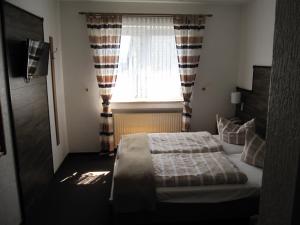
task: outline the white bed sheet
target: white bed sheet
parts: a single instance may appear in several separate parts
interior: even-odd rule
[[[229,159],[243,172],[247,175],[248,179],[247,184],[223,185],[211,185],[203,186],[181,187],[164,187],[156,188],[158,201],[162,202],[179,203],[216,203],[236,200],[244,198],[251,197],[259,196],[260,192],[262,177],[262,170],[258,168],[249,165],[245,163],[240,160],[241,154],[232,154],[228,155]]]
[[[212,135],[220,141],[226,154],[230,155],[233,154],[237,154],[242,153],[244,147],[243,145],[239,145],[229,144],[221,140],[220,139],[219,135]]]

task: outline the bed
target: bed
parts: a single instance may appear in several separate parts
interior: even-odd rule
[[[213,135],[212,138],[205,139],[205,136],[211,135],[204,131],[204,138],[200,137],[205,144],[201,147],[201,151],[193,146],[189,146],[188,142],[181,143],[187,138],[190,140],[199,138],[195,133],[181,133],[182,137],[172,137],[173,134],[137,134],[141,136],[136,143],[126,143],[121,141],[115,161],[114,176],[110,200],[113,206],[115,223],[146,224],[157,222],[161,223],[168,222],[182,222],[230,220],[244,220],[248,221],[249,217],[258,213],[259,197],[262,178],[262,169],[248,165],[240,160],[243,146],[233,145],[225,143],[219,140],[218,135]],[[179,154],[186,156],[180,158],[188,159],[187,155],[193,155],[192,159],[199,157],[200,162],[204,158],[200,155],[207,155],[212,158],[219,154],[221,158],[224,156],[232,163],[239,173],[232,173],[239,178],[228,183],[221,179],[217,185],[214,183],[205,183],[205,185],[187,185],[183,183],[171,181],[170,185],[160,185],[170,180],[157,180],[158,174],[163,173],[160,165],[165,165],[168,160],[170,165],[174,164],[173,158],[177,160]],[[236,115],[240,116],[244,119],[251,117],[256,117],[259,121],[259,131],[264,137],[265,131],[265,124],[266,119],[259,110],[253,110],[253,97],[249,91],[238,88],[242,92],[244,99],[244,111],[240,111],[239,105],[237,106]],[[256,98],[262,98],[261,105],[265,104],[265,95],[255,92],[257,81],[263,76],[269,76],[270,71],[270,67],[254,67],[253,86],[253,92]],[[133,177],[138,177],[137,181],[134,185],[128,186],[128,181]],[[121,157],[129,157],[127,165],[120,165]],[[118,179],[118,171],[123,171],[124,179]],[[154,179],[148,174],[151,170],[155,171]],[[144,153],[136,158],[136,153],[140,152],[141,148]],[[165,155],[163,164],[156,163],[163,159],[160,155]],[[176,169],[172,172],[171,166],[166,171],[173,173],[177,173]],[[176,144],[170,144],[178,139],[183,139]],[[124,152],[124,149],[128,149],[128,145],[132,147],[130,151]],[[119,200],[123,201],[124,205],[117,205]],[[134,171],[131,175],[126,174],[129,171]],[[247,177],[246,182],[243,177],[243,173]],[[205,148],[206,145],[212,146],[209,149]],[[203,183],[203,177],[198,177]],[[156,188],[151,188],[154,182]],[[120,196],[116,190],[122,192]],[[147,178],[139,180],[143,176]],[[139,146],[150,146],[143,148]],[[219,143],[219,147],[214,142]],[[123,194],[128,195],[123,198]],[[259,86],[260,91],[263,88]],[[265,110],[265,106],[261,108]],[[189,167],[185,165],[183,167]]]
[[[195,185],[187,186],[186,184],[174,186],[168,186],[158,185],[157,175],[155,178],[155,193],[149,187],[153,184],[147,179],[139,181],[138,179],[132,182],[131,186],[127,186],[131,178],[127,172],[137,169],[142,161],[140,167],[147,167],[147,162],[140,159],[130,163],[121,169],[119,164],[122,159],[122,154],[131,155],[127,152],[122,152],[130,146],[122,139],[115,162],[114,177],[112,188],[111,197],[115,211],[115,219],[123,222],[129,220],[131,224],[135,222],[139,224],[144,223],[158,221],[180,221],[180,219],[185,222],[190,221],[225,219],[239,219],[246,220],[251,216],[257,213],[258,209],[258,202],[262,177],[262,170],[246,164],[240,160],[241,154],[244,147],[225,143],[219,140],[217,135],[212,136],[215,141],[219,143],[222,147],[221,149],[213,143],[209,144],[213,147],[209,150],[201,147],[201,153],[193,146],[187,146],[191,141],[189,138],[194,135],[209,136],[208,132],[197,132],[193,133],[167,134],[137,134],[136,139],[144,137],[148,140],[149,148],[144,151],[148,151],[155,169],[155,159],[159,156],[165,155],[169,160],[174,155],[194,156],[206,154],[223,154],[243,173],[247,176],[247,180],[244,184]],[[170,142],[175,134],[189,139],[185,142],[181,140],[178,145],[170,146]],[[125,186],[121,184],[116,177],[119,170],[127,171],[125,175]],[[119,186],[121,190],[121,198],[115,198],[116,190],[116,186]],[[162,137],[162,141],[156,142],[156,147],[153,147],[153,141],[157,137]],[[186,145],[185,152],[178,153],[177,150],[181,148]],[[116,202],[121,200],[125,204],[120,206]],[[155,195],[155,204],[151,199],[151,195]],[[138,141],[136,146],[143,146],[142,142]],[[163,153],[160,151],[169,151],[171,148],[172,152]],[[141,202],[135,203],[136,197],[139,201],[143,199]],[[180,215],[178,219],[173,213]],[[140,171],[142,175],[148,172]],[[162,146],[169,146],[166,148],[162,148]],[[205,145],[208,143],[206,139]],[[164,161],[163,165],[167,164]],[[126,195],[124,199],[124,192]]]

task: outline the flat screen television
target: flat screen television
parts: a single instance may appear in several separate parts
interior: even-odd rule
[[[48,73],[49,52],[49,43],[46,43],[46,42],[27,39],[26,44],[27,63],[26,64],[26,80],[30,81],[33,77],[40,76],[46,76]]]

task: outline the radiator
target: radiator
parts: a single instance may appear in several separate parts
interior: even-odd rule
[[[168,112],[166,113],[114,113],[113,118],[114,116],[114,136],[115,146],[117,146],[120,140],[121,136],[126,134],[146,132],[146,133],[179,132],[181,131],[181,112]]]

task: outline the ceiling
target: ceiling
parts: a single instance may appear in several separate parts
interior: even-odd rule
[[[129,2],[148,3],[172,3],[191,4],[239,4],[244,3],[250,1],[248,0],[59,0],[62,1],[75,1],[86,2],[90,1],[97,2]]]

